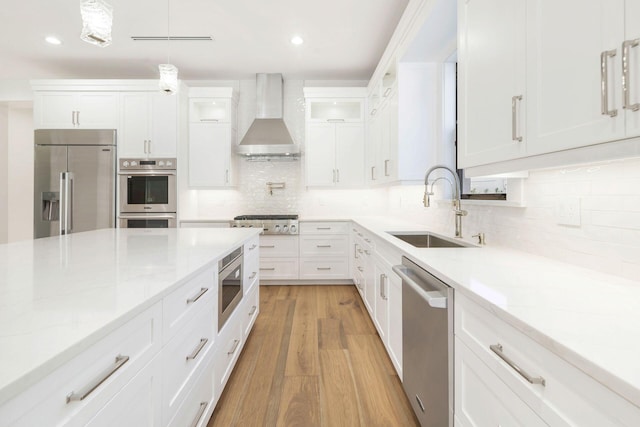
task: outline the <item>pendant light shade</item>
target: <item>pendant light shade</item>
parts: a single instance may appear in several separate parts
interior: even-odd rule
[[[161,90],[168,94],[173,94],[177,92],[178,86],[178,69],[174,65],[170,64],[159,64],[160,79],[159,84]]]
[[[81,39],[87,42],[98,46],[105,47],[111,44],[112,38],[111,34],[113,17],[113,7],[103,0],[81,0],[80,4],[81,14],[83,25]]]

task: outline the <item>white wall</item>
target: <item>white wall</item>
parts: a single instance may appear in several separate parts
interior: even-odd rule
[[[8,106],[0,103],[0,243],[6,243],[8,238],[8,154]]]
[[[469,213],[463,220],[463,235],[467,237],[478,232],[485,232],[488,244],[507,246],[570,263],[636,280],[640,277],[640,159],[636,158],[531,172],[529,178],[524,181],[526,208],[468,205],[463,206]],[[389,192],[389,214],[432,227],[437,231],[452,234],[454,229],[454,215],[445,203],[432,208],[421,207],[423,186],[393,187]],[[581,225],[577,227],[558,225],[556,210],[558,202],[571,197],[580,198]]]
[[[32,107],[30,103],[23,105],[9,106],[8,153],[8,190],[7,194],[8,204],[8,242],[31,239],[33,238],[33,192],[24,190],[33,188],[34,173],[33,112]]]

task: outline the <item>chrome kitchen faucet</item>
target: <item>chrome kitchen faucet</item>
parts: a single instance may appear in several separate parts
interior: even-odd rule
[[[454,191],[453,209],[455,214],[455,238],[462,238],[462,217],[467,215],[468,211],[460,209],[460,202],[461,184],[458,175],[449,167],[441,165],[437,165],[430,168],[425,175],[425,190],[423,198],[423,203],[425,207],[429,207],[430,203],[429,196],[433,195],[433,184],[439,180],[443,179],[450,183]],[[432,182],[430,192],[428,188],[428,179],[433,170],[443,169],[451,173],[455,181],[455,186],[447,179],[443,177],[438,178]]]

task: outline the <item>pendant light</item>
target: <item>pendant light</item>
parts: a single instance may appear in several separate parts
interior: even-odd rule
[[[160,79],[159,84],[161,90],[170,95],[176,93],[178,86],[178,69],[170,63],[170,13],[170,0],[167,0],[167,64],[159,64]]]
[[[104,0],[80,0],[80,7],[83,24],[81,35],[81,39],[87,42],[102,47],[110,46],[112,39],[111,35],[113,16],[113,7]]]

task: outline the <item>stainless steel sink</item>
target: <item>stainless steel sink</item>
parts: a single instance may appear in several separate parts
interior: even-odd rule
[[[422,248],[458,248],[473,247],[475,246],[462,241],[445,238],[429,232],[415,233],[406,232],[402,233],[389,232],[387,233],[415,247]]]

